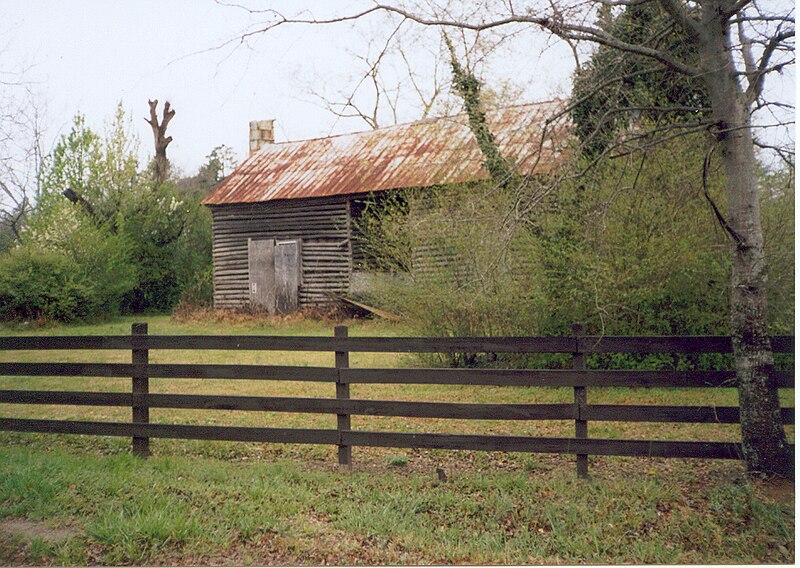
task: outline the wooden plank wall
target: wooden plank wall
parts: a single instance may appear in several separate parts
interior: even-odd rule
[[[327,199],[302,199],[265,203],[212,206],[214,285],[214,305],[218,308],[249,308],[248,267],[248,239],[302,239],[302,283],[299,294],[300,307],[324,304],[330,301],[329,293],[343,293],[348,290],[352,268],[349,209],[347,198]]]

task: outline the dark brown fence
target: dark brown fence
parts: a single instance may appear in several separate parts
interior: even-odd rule
[[[131,407],[131,423],[0,418],[0,430],[28,432],[65,433],[132,437],[135,454],[148,456],[150,438],[164,438],[338,445],[339,464],[350,465],[352,446],[371,446],[576,454],[578,476],[588,475],[588,455],[741,459],[740,443],[730,442],[597,439],[588,438],[589,421],[707,423],[739,423],[738,407],[700,406],[608,405],[587,403],[587,387],[668,387],[729,388],[737,386],[734,371],[676,370],[588,370],[586,356],[595,353],[656,354],[731,353],[731,339],[722,336],[642,337],[585,336],[577,323],[570,337],[421,338],[349,337],[346,326],[338,326],[333,337],[223,336],[148,336],[146,324],[134,324],[130,336],[0,337],[0,350],[131,350],[131,363],[0,362],[0,376],[34,376],[131,377],[131,393],[0,390],[0,403]],[[354,384],[421,384],[574,387],[574,402],[559,404],[497,404],[351,400],[349,385]],[[566,420],[575,422],[575,438],[352,431],[351,415],[494,420]],[[349,368],[349,356],[353,352],[484,353],[571,354],[572,369],[537,369]],[[334,399],[282,397],[168,394],[149,394],[149,378],[242,379],[327,382],[336,384]],[[235,410],[337,414],[337,429],[294,429],[149,423],[150,408]],[[335,367],[306,367],[222,364],[154,364],[149,362],[149,350],[180,350],[326,351],[335,353]],[[773,372],[775,388],[794,388],[794,371],[788,370]],[[794,353],[794,337],[780,336],[771,340],[775,353]],[[794,424],[794,408],[783,408],[783,424]]]

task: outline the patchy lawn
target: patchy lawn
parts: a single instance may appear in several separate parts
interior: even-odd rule
[[[405,464],[369,463],[341,472],[326,461],[270,460],[256,461],[160,456],[144,461],[128,456],[36,450],[18,446],[0,448],[0,561],[4,564],[149,564],[172,565],[219,564],[537,564],[542,563],[591,564],[737,564],[794,562],[794,491],[790,483],[746,481],[738,464],[726,462],[646,461],[647,473],[641,473],[641,459],[596,462],[592,481],[578,481],[572,475],[570,459],[539,456],[522,467],[511,466],[500,455],[447,452],[440,456],[418,451]],[[446,472],[442,482],[433,465]]]

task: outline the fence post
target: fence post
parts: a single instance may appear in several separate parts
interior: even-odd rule
[[[575,435],[577,439],[584,439],[588,438],[588,425],[587,421],[583,419],[587,402],[587,391],[585,386],[574,386],[574,393],[575,415]],[[586,370],[586,362],[585,353],[580,350],[579,342],[585,331],[585,327],[583,323],[574,323],[572,329],[575,340],[575,350],[573,354],[572,366],[573,370],[582,371]],[[576,454],[576,470],[578,478],[584,479],[588,478],[588,454]]]
[[[132,420],[134,424],[141,423],[145,424],[149,423],[149,408],[147,402],[147,396],[149,392],[149,353],[148,349],[135,348],[136,341],[134,337],[134,347],[132,351],[132,363],[134,367],[132,377],[132,393],[133,397],[132,408]],[[134,455],[144,458],[150,456],[149,437],[140,437],[134,436],[132,440],[132,450]],[[131,336],[148,336],[148,323],[133,323],[131,329]]]
[[[349,414],[337,414],[337,428],[339,435],[338,456],[338,462],[340,466],[350,467],[352,464],[352,455],[351,446],[341,444],[343,431],[349,431],[351,427],[351,418]],[[350,400],[350,385],[341,381],[341,377],[338,376],[336,386],[336,396],[337,400]],[[349,351],[335,351],[335,365],[337,369],[345,369],[349,367]],[[334,334],[336,338],[348,338],[348,327],[345,325],[337,325],[334,330]]]

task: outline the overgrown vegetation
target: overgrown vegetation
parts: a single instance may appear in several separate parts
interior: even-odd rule
[[[366,250],[376,266],[396,276],[376,280],[371,299],[392,312],[402,313],[421,334],[453,336],[524,334],[535,328],[543,313],[542,274],[531,265],[535,244],[529,231],[505,224],[501,212],[509,206],[509,194],[495,190],[490,184],[473,184],[464,186],[407,191],[403,200],[392,199],[374,204],[366,209],[358,224],[367,242]]]
[[[375,270],[395,275],[380,279],[368,301],[406,316],[419,333],[441,335],[569,334],[574,321],[586,322],[588,333],[630,335],[724,334],[729,332],[728,276],[730,268],[725,236],[716,223],[701,182],[703,168],[702,137],[696,136],[599,164],[580,177],[564,182],[534,213],[522,219],[513,219],[514,196],[490,183],[409,191],[404,199],[377,200],[367,208],[358,223]],[[793,331],[794,307],[793,253],[794,247],[792,175],[786,173],[762,175],[765,230],[769,252],[777,260],[770,284],[771,303],[770,323],[775,334]],[[713,162],[706,186],[715,203],[725,203],[720,178]]]
[[[172,309],[186,291],[193,301],[201,304],[209,294],[207,282],[210,269],[210,216],[201,206],[196,192],[178,190],[173,181],[157,184],[153,182],[147,169],[140,168],[137,157],[137,140],[129,133],[130,123],[120,106],[103,135],[94,132],[78,114],[70,132],[62,137],[46,160],[40,173],[40,194],[16,245],[0,257],[0,319],[50,319],[63,321],[105,317],[121,312]]]
[[[576,135],[572,156],[564,156],[557,176],[520,176],[512,163],[504,159],[486,123],[478,80],[461,66],[449,40],[454,88],[462,99],[472,132],[480,147],[489,179],[482,183],[409,191],[399,198],[376,198],[357,222],[373,269],[393,275],[372,290],[369,302],[406,315],[419,332],[440,335],[569,335],[573,322],[585,322],[588,334],[730,334],[729,238],[717,220],[727,205],[720,163],[708,151],[707,133],[689,133],[695,119],[709,110],[704,86],[674,71],[665,75],[645,59],[602,46],[575,77],[571,104]],[[793,331],[794,301],[793,167],[760,174],[766,242],[775,275],[770,280],[770,324],[773,334]],[[601,25],[633,42],[652,41],[683,60],[695,57],[684,44],[681,30],[667,25],[665,36],[655,39],[644,35],[670,18],[649,4],[628,7],[616,16],[601,10]],[[475,364],[475,356],[465,355],[454,364]],[[661,136],[670,127],[682,135]]]

